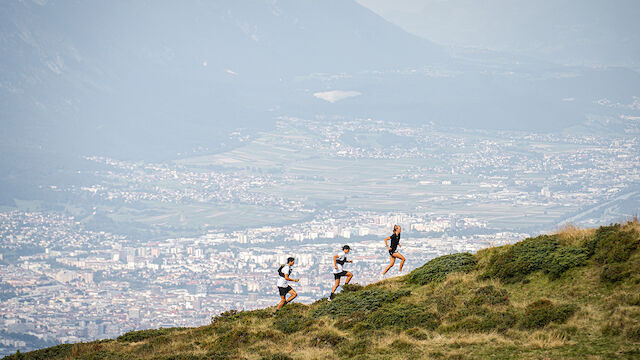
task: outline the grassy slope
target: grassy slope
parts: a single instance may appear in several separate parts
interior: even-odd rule
[[[640,358],[640,244],[640,223],[635,220],[622,225],[586,230],[567,228],[555,235],[526,240],[517,244],[482,250],[472,256],[468,254],[450,255],[433,260],[411,273],[364,287],[349,286],[330,303],[323,299],[311,305],[290,304],[276,317],[271,316],[272,308],[239,313],[230,312],[217,317],[211,325],[197,328],[148,330],[128,333],[114,340],[62,345],[25,354],[10,355],[7,359],[281,359],[331,359],[346,358],[369,359],[415,359],[518,358],[529,359]]]

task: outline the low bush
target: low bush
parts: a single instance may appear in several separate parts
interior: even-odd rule
[[[506,283],[513,283],[521,281],[529,274],[537,270],[548,268],[553,254],[558,246],[558,240],[556,236],[548,235],[542,235],[535,238],[529,238],[508,247],[505,251],[494,253],[489,260],[485,275],[488,277],[495,277]]]
[[[566,271],[572,268],[585,265],[588,259],[588,250],[582,247],[569,246],[567,247],[560,247],[551,256],[548,266],[546,270],[552,280],[557,279]]]
[[[359,338],[354,341],[347,341],[343,342],[336,348],[336,352],[339,358],[352,359],[359,355],[366,354],[369,350],[371,346],[371,340],[367,338]]]
[[[604,283],[616,283],[621,281],[629,277],[630,273],[627,269],[626,264],[608,264],[604,266],[600,275],[600,281]]]
[[[376,310],[385,304],[393,302],[402,296],[406,296],[410,292],[402,291],[390,291],[378,288],[370,288],[352,292],[340,293],[332,302],[320,302],[318,306],[313,312],[313,317],[327,315],[333,317],[343,317],[350,316],[356,313],[362,313],[366,314]]]
[[[216,348],[206,353],[205,359],[210,360],[233,360],[237,359],[236,352],[237,349],[224,349],[217,347]]]
[[[261,360],[293,360],[293,358],[287,355],[281,354],[272,354],[265,356],[261,357]]]
[[[552,322],[559,324],[565,323],[579,308],[573,304],[568,304],[554,305],[550,300],[537,300],[527,306],[520,324],[522,328],[529,329],[542,328]]]
[[[466,303],[467,306],[477,306],[475,307],[486,305],[509,305],[509,299],[507,290],[501,288],[497,290],[493,285],[489,285],[484,287],[478,288],[472,298],[468,301]]]
[[[20,360],[22,359],[29,360],[33,359],[34,360],[57,358],[66,358],[70,356],[72,351],[71,351],[74,344],[62,344],[44,349],[37,350],[27,353],[22,353],[18,351],[14,354],[4,357],[3,360]]]
[[[452,322],[440,327],[439,331],[448,332],[456,331],[483,332],[498,331],[503,332],[513,327],[517,324],[518,318],[516,314],[510,306],[506,311],[494,311],[484,308],[466,308],[449,315],[448,320]]]
[[[600,237],[596,236],[598,239],[596,246],[595,244],[594,259],[601,264],[609,264],[623,262],[627,261],[631,256],[633,252],[637,249],[640,242],[640,237],[636,231],[632,229],[625,231],[619,229],[620,225],[618,224],[614,228],[618,231],[610,230],[602,233]]]
[[[254,334],[256,339],[256,340],[260,341],[261,340],[266,340],[274,342],[276,342],[282,339],[283,335],[279,332],[274,330],[267,329],[265,330],[259,330]]]
[[[243,312],[241,312],[237,310],[229,310],[217,315],[212,317],[211,319],[211,323],[214,324],[219,324],[225,322],[232,322],[240,318],[242,313]]]
[[[413,327],[406,330],[405,333],[412,338],[416,339],[417,340],[427,340],[430,338],[429,334],[422,329],[418,327]]]
[[[469,253],[457,253],[439,257],[431,260],[420,267],[412,271],[408,276],[408,281],[415,284],[424,285],[431,282],[435,282],[444,280],[448,274],[455,272],[468,272],[475,269],[477,263],[473,256]]]
[[[366,320],[367,315],[362,312],[355,312],[349,316],[343,317],[338,319],[334,325],[337,328],[341,330],[347,330],[352,328],[359,323],[361,323]]]
[[[595,254],[599,244],[604,241],[607,242],[610,238],[614,237],[619,232],[621,228],[621,224],[615,224],[608,226],[602,226],[597,229],[595,235],[590,239],[585,242],[584,246],[587,251],[589,258]]]
[[[317,334],[310,339],[310,345],[318,347],[334,347],[339,344],[346,340],[346,339],[335,332],[329,331],[324,331],[318,334]]]
[[[235,349],[241,346],[241,345],[245,345],[251,342],[253,338],[251,333],[248,329],[244,327],[235,328],[219,336],[216,340],[216,344],[218,348],[225,349]]]
[[[176,355],[166,355],[158,357],[155,357],[154,360],[209,360],[212,358],[211,357],[192,354],[178,354]],[[110,356],[103,358],[106,359],[124,359],[121,357],[115,357],[111,353]],[[215,359],[218,360],[223,360],[221,359]],[[85,360],[84,358],[81,360]],[[85,359],[88,360],[90,359]]]
[[[160,336],[169,334],[179,330],[183,330],[186,328],[163,328],[159,329],[153,329],[134,331],[129,332],[122,335],[116,338],[117,341],[129,343],[134,342],[139,342],[148,339]]]
[[[285,334],[291,334],[299,331],[306,327],[308,319],[296,317],[297,316],[289,316],[287,317],[280,317],[276,319],[273,323],[274,328],[280,331]]]
[[[355,292],[361,290],[365,288],[361,285],[359,284],[346,284],[342,286],[342,293],[351,292]]]
[[[377,328],[393,327],[403,329],[407,329],[413,327],[420,327],[432,330],[436,328],[440,322],[438,316],[418,306],[412,304],[394,303],[384,306],[369,315],[367,321]]]

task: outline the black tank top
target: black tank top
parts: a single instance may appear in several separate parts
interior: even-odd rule
[[[391,242],[391,246],[390,247],[394,250],[396,249],[399,243],[400,239],[400,234],[397,234],[393,233],[390,237]]]

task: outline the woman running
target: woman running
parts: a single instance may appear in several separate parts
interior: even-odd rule
[[[405,259],[401,254],[397,252],[397,248],[402,246],[399,243],[400,240],[401,228],[399,225],[394,225],[393,231],[392,235],[384,239],[385,245],[389,251],[390,257],[390,263],[385,269],[381,275],[385,275],[388,270],[393,267],[396,259],[397,258],[401,260],[401,263],[399,268],[399,272],[401,272],[405,261]],[[388,245],[389,238],[391,241],[391,246]]]

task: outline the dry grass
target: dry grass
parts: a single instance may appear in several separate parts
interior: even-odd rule
[[[577,227],[573,224],[567,224],[555,230],[555,234],[559,236],[558,237],[562,245],[569,246],[581,246],[585,240],[591,237],[595,234],[596,229],[592,228],[585,229]]]
[[[566,334],[558,329],[551,330],[541,330],[535,331],[531,333],[527,336],[527,340],[523,344],[524,346],[533,349],[546,349],[555,348],[567,345],[571,343],[568,339]]]

